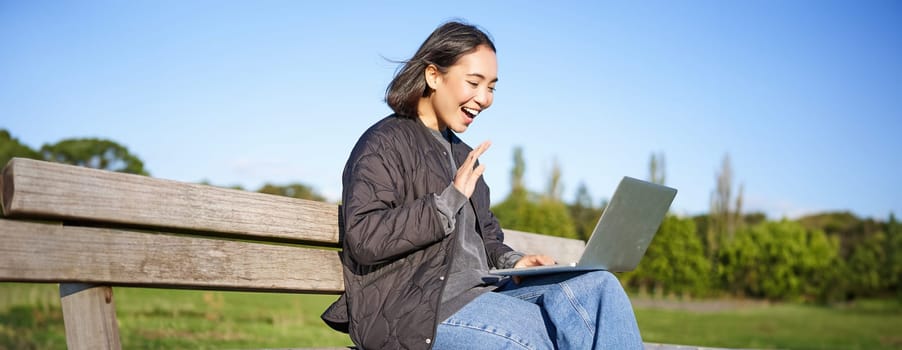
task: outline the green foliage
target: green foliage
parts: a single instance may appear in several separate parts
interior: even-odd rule
[[[536,198],[523,190],[521,191],[514,191],[502,202],[492,207],[492,211],[499,220],[504,228],[570,238],[578,238],[566,205],[562,202],[546,198]]]
[[[854,249],[854,247],[873,234],[884,231],[884,226],[872,219],[861,219],[849,212],[831,212],[812,215],[798,219],[798,222],[808,229],[819,229],[824,231],[827,235],[838,237],[840,241],[841,247],[840,255],[844,258],[848,258]]]
[[[326,198],[316,192],[312,187],[299,183],[293,183],[286,185],[275,185],[267,183],[256,192],[263,193],[284,196],[294,198],[318,201],[326,201]]]
[[[529,194],[524,190],[513,190],[504,201],[495,205],[491,208],[494,214],[499,220],[504,228],[527,231],[525,228],[529,226],[528,219],[536,215],[537,208],[528,197]]]
[[[886,283],[890,292],[895,293],[898,298],[902,299],[902,225],[896,220],[895,215],[891,213],[888,221],[886,230],[887,234],[886,244],[885,248],[887,261],[884,271],[884,278],[886,278]]]
[[[126,147],[110,140],[92,138],[65,139],[54,144],[47,144],[42,147],[40,152],[45,160],[61,163],[120,172],[143,175],[149,175],[145,169],[142,161],[134,155],[130,153]]]
[[[807,230],[807,253],[799,256],[800,263],[798,269],[799,273],[803,276],[802,295],[805,299],[814,300],[823,303],[842,300],[844,290],[841,286],[846,282],[844,270],[846,265],[839,255],[839,240],[835,237],[830,237],[820,230]]]
[[[0,168],[6,165],[11,158],[16,157],[35,159],[42,159],[42,156],[38,152],[23,144],[16,138],[12,137],[8,130],[0,129]]]
[[[621,278],[625,284],[641,290],[654,289],[657,294],[706,295],[709,291],[709,280],[708,275],[711,269],[710,262],[706,259],[703,245],[697,234],[694,221],[690,218],[682,219],[675,216],[668,216],[662,224],[641,262],[635,271],[623,274]]]
[[[829,234],[837,234],[850,233],[856,230],[860,225],[860,221],[855,215],[847,211],[845,212],[834,212],[811,215],[800,218],[798,222],[808,229],[820,229]]]
[[[884,247],[886,236],[882,231],[871,235],[858,244],[854,246],[850,255],[847,260],[848,273],[847,278],[851,287],[849,292],[856,296],[875,296],[885,288],[890,281],[884,278],[883,271],[884,267],[888,265],[888,261]]]
[[[577,238],[586,241],[591,235],[602,213],[602,209],[594,206],[593,201],[586,185],[582,182],[577,190],[577,194],[573,204],[569,205],[568,208],[574,227]]]
[[[766,213],[758,212],[746,214],[743,217],[743,225],[756,225],[767,221]]]
[[[500,220],[503,227],[518,230],[528,231],[531,226],[530,219],[538,215],[537,209],[523,183],[523,177],[525,173],[525,163],[523,156],[522,148],[518,147],[514,149],[514,154],[513,158],[514,164],[511,174],[511,192],[505,200],[491,208],[495,215]],[[530,231],[538,233],[540,231]]]
[[[522,149],[518,147],[514,152],[514,166],[512,172],[512,188],[508,197],[500,203],[492,207],[492,211],[499,220],[504,228],[570,238],[579,238],[567,207],[560,199],[560,169],[556,166],[549,182],[549,186],[546,195],[540,196],[531,193],[523,186],[523,177],[525,173],[525,164],[523,157]]]
[[[719,253],[717,271],[725,286],[731,291],[745,295],[777,300],[781,299],[820,298],[822,293],[833,280],[833,275],[824,272],[837,264],[837,254],[838,248],[836,242],[827,238],[822,231],[809,231],[797,222],[784,220],[779,222],[767,222],[737,231],[733,239],[726,241]]]
[[[537,215],[532,216],[531,220],[530,229],[523,231],[536,232],[542,232],[550,235],[568,238],[578,238],[566,205],[559,200],[544,198],[536,205]]]
[[[860,219],[848,212],[828,213],[809,216],[796,221],[771,221],[761,212],[742,213],[742,185],[735,192],[729,158],[725,155],[722,169],[717,175],[717,190],[712,193],[712,213],[686,218],[669,217],[665,221],[636,271],[620,275],[625,286],[642,291],[650,290],[660,295],[710,296],[724,294],[776,300],[802,300],[822,303],[866,296],[884,296],[894,294],[902,298],[902,230],[893,215],[887,224],[870,219]],[[548,188],[542,195],[531,192],[522,185],[526,167],[520,148],[514,151],[511,194],[492,208],[504,227],[524,231],[587,239],[604,207],[594,207],[586,185],[580,184],[574,201],[568,205],[560,200],[560,171],[556,166],[551,175]],[[652,180],[664,180],[664,156],[654,154],[649,166]]]
[[[830,289],[832,294],[848,298],[895,294],[902,299],[902,289],[899,282],[902,274],[902,234],[893,213],[885,224],[871,219],[861,219],[849,212],[830,212],[812,215],[801,218],[797,221],[806,228],[823,230],[827,235],[839,241],[841,263],[830,269],[836,276],[835,282]]]
[[[68,139],[52,144],[44,144],[39,151],[35,151],[15,138],[5,129],[0,129],[0,167],[4,166],[11,158],[17,157],[50,161],[99,169],[143,175],[149,175],[140,159],[130,153],[127,148],[113,141],[93,138],[75,139]]]

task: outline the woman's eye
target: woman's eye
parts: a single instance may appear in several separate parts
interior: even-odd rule
[[[471,81],[467,81],[467,83],[473,87],[477,87],[479,83]]]

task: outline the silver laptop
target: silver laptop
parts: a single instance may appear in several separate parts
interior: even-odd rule
[[[619,184],[598,222],[579,261],[574,263],[532,267],[490,270],[492,274],[512,276],[521,275],[535,275],[564,272],[600,270],[606,270],[614,272],[631,271],[638,265],[664,218],[677,192],[675,189],[625,176]]]

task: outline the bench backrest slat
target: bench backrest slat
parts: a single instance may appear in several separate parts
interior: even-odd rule
[[[342,271],[337,251],[302,247],[243,242],[104,228],[78,227],[0,219],[0,233],[2,240],[0,247],[0,280],[28,282],[78,282],[117,285],[253,291],[320,293],[338,293],[343,290]]]
[[[338,220],[338,207],[334,204],[271,195],[99,170],[14,157],[3,171],[3,212],[9,218],[23,217],[111,223],[246,236],[251,239],[307,242],[337,246],[339,241]]]

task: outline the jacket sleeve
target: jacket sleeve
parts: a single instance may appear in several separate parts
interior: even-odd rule
[[[435,194],[426,195],[406,203],[401,196],[398,182],[407,180],[399,170],[394,152],[368,150],[364,149],[353,151],[344,175],[342,208],[345,220],[345,252],[359,264],[372,265],[389,262],[442,240],[445,235],[435,202]]]

